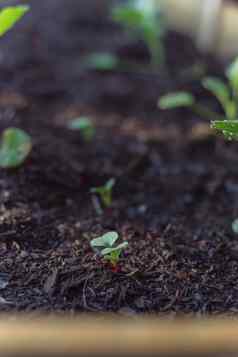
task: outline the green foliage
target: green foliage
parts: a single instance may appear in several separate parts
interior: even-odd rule
[[[19,5],[17,6],[13,6],[7,7],[1,10],[0,13],[0,36],[2,36],[13,27],[16,22],[20,20],[27,11],[29,11],[29,6],[23,5]]]
[[[209,78],[205,78],[202,82],[203,85],[205,89],[209,90],[217,99],[220,103],[225,113],[226,117],[228,120],[232,120],[236,119],[237,113],[237,104],[231,96],[231,92],[229,86],[219,79],[210,77]]]
[[[238,140],[238,120],[224,120],[222,121],[212,121],[211,123],[211,127],[221,132],[223,132],[222,133],[226,139],[231,140]]]
[[[88,68],[93,69],[99,71],[111,71],[117,69],[119,66],[119,62],[118,57],[114,55],[106,52],[102,53],[93,53],[84,58],[84,65]]]
[[[102,202],[105,207],[110,207],[112,203],[112,196],[113,188],[115,184],[115,179],[113,178],[111,179],[109,179],[105,184],[105,185],[93,188],[91,190],[92,193],[99,195],[100,198]]]
[[[165,52],[163,42],[163,38],[166,32],[166,28],[161,10],[158,6],[158,2],[154,0],[128,0],[125,4],[121,4],[114,7],[112,11],[112,19],[120,24],[131,34],[136,37],[141,37],[146,43],[151,55],[151,62],[153,67],[157,68],[165,64]]]
[[[128,246],[128,242],[124,242],[120,244],[115,246],[115,244],[119,238],[119,236],[117,232],[112,231],[105,234],[95,239],[91,240],[90,244],[93,249],[100,253],[101,256],[106,260],[110,261],[110,262],[114,267],[118,264],[120,257],[122,251]]]
[[[94,138],[95,134],[95,128],[90,119],[86,117],[79,117],[81,118],[77,118],[70,121],[68,125],[68,128],[72,130],[79,130],[83,138],[86,142],[89,142]]]
[[[32,144],[30,136],[22,130],[17,128],[8,128],[3,132],[1,141],[0,150],[0,168],[15,168],[21,165],[25,161],[32,149]]]
[[[232,87],[233,95],[237,96],[238,94],[238,58],[236,58],[228,68],[226,72],[226,75],[230,83],[231,89]]]
[[[194,103],[195,102],[194,98],[190,93],[184,92],[179,92],[177,93],[171,93],[160,98],[159,103],[159,107],[164,110],[166,109],[170,109],[182,107],[191,107]]]
[[[181,107],[189,107],[196,113],[201,116],[211,120],[211,127],[223,133],[224,137],[230,140],[238,140],[238,57],[228,68],[226,72],[226,81],[213,77],[204,78],[202,82],[204,88],[209,91],[219,102],[224,112],[223,116],[212,111],[208,108],[197,103],[196,102],[194,97],[190,93],[180,92],[169,94],[159,99],[159,107],[162,109],[169,109]]]

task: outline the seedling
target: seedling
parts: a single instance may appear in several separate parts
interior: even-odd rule
[[[114,7],[112,11],[112,19],[116,22],[123,26],[126,30],[135,37],[141,37],[145,42],[149,50],[151,58],[151,65],[154,70],[165,66],[165,51],[163,41],[164,36],[166,32],[166,28],[163,16],[158,4],[155,0],[128,0],[125,4],[121,4]]]
[[[121,254],[124,249],[128,246],[128,242],[126,241],[118,245],[115,245],[115,244],[119,238],[119,236],[117,232],[111,231],[95,239],[91,240],[90,244],[93,249],[105,260],[109,261],[113,267],[116,267],[120,259]]]
[[[136,70],[140,71],[144,70],[144,66],[129,60],[121,59],[117,56],[115,54],[111,54],[106,52],[102,52],[100,53],[93,53],[85,57],[83,61],[83,64],[86,68],[98,71],[106,72],[107,71],[125,71],[130,72]]]
[[[216,98],[219,102],[222,108],[224,113],[221,115],[198,103],[193,95],[187,92],[179,92],[166,95],[159,100],[159,107],[162,109],[170,109],[182,107],[187,107],[200,116],[211,120],[211,127],[222,132],[225,137],[230,140],[234,139],[238,140],[238,57],[228,68],[226,72],[226,82],[218,78],[212,77],[205,78],[202,82],[204,88],[210,91]]]
[[[163,15],[155,0],[127,0],[127,2],[113,7],[111,16],[113,20],[121,25],[134,38],[142,38],[146,44],[150,53],[150,61],[152,69],[155,70],[163,68],[165,71],[165,51],[163,41],[164,36],[166,32],[166,28]],[[85,67],[99,71],[105,71],[122,70],[131,71],[136,69],[139,71],[144,70],[144,66],[142,66],[129,60],[119,59],[116,55],[106,52],[88,54],[82,61]]]
[[[95,135],[95,129],[93,124],[90,119],[89,119],[85,117],[81,117],[71,120],[67,127],[72,130],[79,130],[83,138],[86,142],[90,142],[93,138]]]
[[[97,187],[91,189],[91,193],[99,195],[101,201],[106,208],[110,207],[112,203],[112,198],[113,188],[116,182],[114,178],[110,179],[105,183],[105,185]]]
[[[32,149],[32,144],[30,136],[22,130],[17,128],[8,128],[3,132],[0,147],[0,168],[15,168],[21,165],[25,161]]]
[[[120,62],[117,56],[106,52],[101,52],[103,53],[93,53],[85,57],[83,62],[86,67],[92,69],[99,71],[111,71],[116,69],[120,66]]]

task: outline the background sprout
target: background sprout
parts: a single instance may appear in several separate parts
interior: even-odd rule
[[[159,103],[159,107],[164,110],[169,109],[177,108],[182,107],[192,107],[195,101],[194,97],[189,93],[184,92],[180,92],[178,93],[172,93],[165,96],[160,99]]]
[[[92,122],[89,118],[83,117],[79,117],[81,118],[77,118],[70,121],[68,125],[68,128],[72,130],[79,130],[84,140],[87,142],[91,141],[94,138],[95,134],[95,128]]]
[[[104,206],[108,208],[109,207],[111,206],[112,202],[112,196],[113,188],[116,182],[114,178],[110,179],[105,183],[105,185],[97,187],[91,189],[91,193],[98,194]]]
[[[3,132],[1,141],[0,150],[0,168],[14,168],[19,166],[25,161],[32,149],[32,144],[30,136],[22,130],[17,128],[8,128]]]
[[[120,238],[117,232],[111,231],[95,239],[91,240],[90,244],[92,248],[98,252],[103,258],[103,259],[108,260],[114,267],[118,264],[122,251],[128,246],[128,242],[127,241],[115,246],[116,241]]]
[[[153,0],[129,0],[124,4],[118,5],[113,8],[112,13],[112,19],[120,24],[131,33],[136,37],[141,37],[145,42],[150,52],[151,60],[151,64],[154,69],[165,66],[165,51],[163,41],[164,36],[166,32],[166,28],[162,12],[158,6],[158,3]]]
[[[236,59],[228,68],[226,72],[227,81],[224,81],[218,78],[210,77],[203,79],[202,84],[204,88],[212,93],[216,98],[222,107],[224,114],[221,115],[211,110],[205,106],[198,104],[195,99],[190,93],[184,92],[180,92],[169,94],[160,98],[159,105],[160,109],[172,109],[182,107],[190,107],[191,110],[200,116],[211,120],[211,127],[223,133],[224,136],[230,140],[234,139],[238,140],[238,59]]]
[[[89,55],[84,58],[84,65],[88,68],[93,69],[99,71],[110,71],[114,70],[118,68],[120,63],[119,60],[116,55],[111,54],[106,52],[101,52],[103,53],[94,53]]]

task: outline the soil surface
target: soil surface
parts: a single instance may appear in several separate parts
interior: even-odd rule
[[[2,40],[0,56],[0,122],[1,130],[9,126],[20,126],[32,135],[34,148],[27,162],[17,170],[0,170],[0,311],[47,312],[95,312],[112,311],[132,316],[138,313],[185,314],[236,314],[238,310],[238,238],[231,230],[232,221],[238,216],[238,194],[237,143],[227,143],[212,132],[205,117],[201,119],[183,110],[162,112],[156,106],[160,95],[176,89],[192,90],[200,100],[219,110],[218,106],[199,84],[200,75],[222,73],[222,66],[198,53],[189,40],[170,32],[165,41],[169,74],[148,71],[148,53],[143,43],[133,40],[109,19],[107,8],[108,1],[42,0],[32,2],[31,12]],[[116,230],[129,244],[116,272],[102,262],[90,248],[90,240],[110,230]],[[95,51],[109,51],[125,59],[136,60],[146,67],[140,72],[120,71],[99,73],[85,69],[83,62],[84,56]],[[103,184],[111,177],[117,178],[112,206],[101,215],[96,212],[89,188]],[[91,143],[85,143],[78,132],[67,130],[68,121],[79,116],[89,116],[96,126],[96,137]]]

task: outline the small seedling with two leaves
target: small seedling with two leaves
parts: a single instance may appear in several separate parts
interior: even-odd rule
[[[96,130],[92,122],[89,118],[85,117],[81,117],[74,119],[69,122],[68,127],[71,130],[79,131],[83,138],[85,142],[90,142],[94,138]]]
[[[238,57],[228,68],[226,72],[226,82],[218,78],[212,77],[205,78],[202,82],[204,88],[211,92],[219,102],[223,110],[223,114],[219,114],[198,103],[193,95],[187,92],[183,92],[171,93],[159,99],[159,107],[162,109],[172,109],[182,107],[190,108],[195,113],[204,118],[211,120],[211,127],[223,133],[226,138],[230,140],[238,140]]]
[[[128,242],[126,241],[117,245],[116,244],[116,243],[119,238],[119,236],[117,232],[113,231],[111,231],[99,237],[92,240],[91,240],[90,244],[91,246],[104,260],[109,261],[113,268],[116,268],[120,259],[121,254],[124,249],[128,246]]]
[[[103,207],[108,208],[112,205],[112,199],[113,189],[115,185],[116,181],[114,178],[110,178],[105,184],[101,186],[95,187],[90,190],[92,194],[99,196],[101,202],[103,206]],[[101,205],[100,204],[100,209],[97,209],[98,213],[102,213]]]

